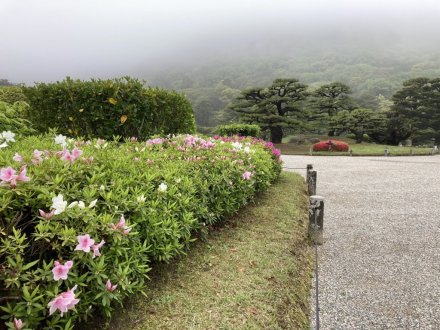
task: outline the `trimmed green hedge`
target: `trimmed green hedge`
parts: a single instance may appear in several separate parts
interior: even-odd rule
[[[0,301],[0,316],[12,330],[14,318],[23,322],[25,328],[71,329],[78,319],[83,320],[96,310],[110,316],[116,302],[121,302],[123,298],[143,290],[152,261],[168,260],[186,251],[195,231],[206,231],[206,225],[215,223],[235,212],[257,192],[266,189],[278,176],[281,170],[279,155],[271,145],[255,139],[203,139],[196,136],[186,135],[167,139],[157,138],[142,143],[133,141],[122,144],[106,140],[75,141],[62,136],[33,136],[25,138],[16,137],[17,141],[0,151],[0,270],[0,291],[5,299]],[[53,309],[58,305],[67,309]]]
[[[236,135],[243,136],[260,137],[261,132],[261,128],[257,125],[247,124],[229,124],[225,125],[221,125],[216,128],[216,131],[218,135],[223,136],[231,136]]]
[[[27,114],[28,118],[39,132],[45,133],[51,128],[57,128],[60,133],[91,138],[99,138],[110,139],[114,136],[145,138],[157,134],[167,134],[190,133],[195,132],[195,121],[191,105],[184,95],[173,91],[169,91],[156,88],[145,88],[142,82],[128,77],[108,80],[99,79],[88,81],[75,80],[68,78],[63,81],[54,83],[40,83],[33,87],[23,87],[24,92],[31,106]]]

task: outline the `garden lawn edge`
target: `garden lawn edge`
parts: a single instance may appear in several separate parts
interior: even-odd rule
[[[253,203],[243,208],[234,216],[211,230],[204,241],[200,240],[192,245],[188,255],[168,264],[157,265],[151,275],[151,281],[147,287],[148,297],[139,295],[134,297],[115,315],[107,326],[112,329],[225,329],[256,328],[285,329],[308,329],[310,325],[309,320],[309,293],[311,286],[312,262],[312,248],[307,236],[308,202],[303,179],[297,174],[284,172],[273,186],[256,197]]]

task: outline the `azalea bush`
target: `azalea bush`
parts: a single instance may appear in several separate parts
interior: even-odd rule
[[[114,136],[127,137],[144,137],[159,134],[195,133],[195,121],[191,104],[183,94],[157,88],[146,88],[143,82],[129,77],[108,80],[94,79],[89,81],[75,80],[68,77],[64,81],[53,83],[39,83],[34,86],[22,88],[31,106],[27,112],[27,118],[32,121],[36,129],[43,133],[55,127],[63,134],[93,138],[103,138],[110,139]]]
[[[14,131],[14,134],[28,135],[36,132],[32,129],[32,125],[29,121],[25,119],[25,113],[29,107],[27,103],[22,101],[18,101],[13,104],[10,104],[6,102],[0,101],[0,131]]]
[[[312,149],[314,150],[312,151],[330,151],[345,152],[349,151],[349,145],[346,143],[342,141],[334,140],[329,140],[327,141],[322,141],[314,144]]]
[[[136,292],[143,292],[152,261],[166,261],[184,252],[196,233],[232,214],[249,201],[255,193],[268,187],[278,176],[281,170],[278,150],[261,140],[245,138],[228,138],[206,139],[190,135],[162,138],[158,137],[142,142],[127,138],[125,143],[100,139],[89,141],[72,140],[61,135],[47,135],[22,138],[18,136],[0,151],[0,298],[1,317],[10,329],[40,328],[71,329],[77,321],[84,320],[96,310],[110,317],[114,305],[122,302],[123,298]]]

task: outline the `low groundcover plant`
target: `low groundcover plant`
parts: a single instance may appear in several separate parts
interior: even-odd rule
[[[129,138],[123,143],[102,140],[83,141],[50,134],[42,136],[15,137],[16,142],[0,150],[0,315],[9,329],[47,328],[71,329],[77,321],[86,319],[94,310],[110,316],[115,303],[122,303],[123,298],[135,292],[143,292],[151,261],[167,261],[184,251],[197,232],[235,212],[257,192],[265,189],[277,178],[281,170],[280,155],[273,145],[257,139],[235,137],[206,139],[191,135],[152,139],[142,142]]]

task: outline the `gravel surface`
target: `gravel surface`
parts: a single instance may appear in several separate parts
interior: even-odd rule
[[[311,163],[317,172],[317,194],[325,197],[324,239],[325,243],[319,249],[320,329],[440,329],[440,156],[410,157],[338,157],[282,156],[285,167],[303,167]],[[312,289],[312,322],[315,327],[315,297]],[[306,170],[295,170],[304,175]]]

